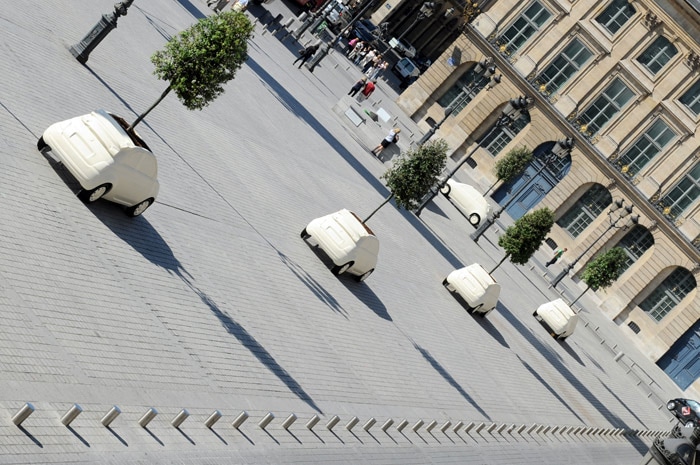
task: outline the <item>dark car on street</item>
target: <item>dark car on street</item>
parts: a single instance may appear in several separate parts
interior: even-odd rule
[[[668,401],[667,406],[668,410],[685,426],[694,428],[700,426],[700,403],[694,400],[678,398]]]
[[[377,27],[371,21],[366,19],[363,19],[356,22],[352,31],[352,35],[359,38],[360,40],[365,41],[370,43],[374,43],[377,39]]]

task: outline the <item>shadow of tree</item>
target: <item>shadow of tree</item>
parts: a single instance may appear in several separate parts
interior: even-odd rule
[[[194,5],[188,0],[177,0],[178,3],[193,16],[199,20],[208,16],[199,9],[199,8]]]
[[[488,317],[476,316],[475,320],[483,329],[501,345],[506,348],[511,348],[507,342],[501,333],[497,329],[488,319]],[[499,312],[505,306],[499,301],[496,306],[495,312]]]
[[[299,265],[282,252],[277,250],[278,255],[280,259],[289,269],[321,302],[325,303],[328,307],[344,316],[346,319],[348,316],[347,312],[333,296],[317,281]]]
[[[413,346],[418,350],[428,363],[454,388],[460,393],[464,399],[468,402],[486,419],[491,420],[490,416],[486,413],[462,387],[444,368],[428,351],[416,343],[412,341]]]
[[[541,377],[537,371],[532,368],[528,363],[523,360],[516,354],[517,357],[525,368],[552,394],[555,398],[575,416],[582,424],[586,424],[583,418],[579,416],[577,412],[563,399],[555,389],[551,387],[549,383]]]
[[[233,336],[286,385],[290,391],[321,414],[320,409],[302,387],[248,331],[225,312],[203,291],[193,284],[194,279],[183,267],[163,238],[151,225],[145,217],[129,218],[124,215],[116,205],[105,202],[99,202],[91,205],[91,209],[102,222],[117,236],[152,263],[165,269],[179,277],[201,300],[219,320],[226,331]]]

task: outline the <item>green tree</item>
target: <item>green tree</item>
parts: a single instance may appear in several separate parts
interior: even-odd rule
[[[248,40],[252,37],[254,27],[245,14],[233,11],[227,11],[222,13],[204,18],[169,40],[164,49],[156,52],[152,55],[151,60],[155,67],[154,74],[160,79],[168,82],[168,86],[155,103],[136,119],[129,129],[133,129],[140,122],[161,102],[170,91],[174,92],[188,110],[200,110],[224,92],[223,85],[235,77],[235,73],[247,59]]]
[[[491,273],[497,269],[506,259],[510,257],[510,261],[515,264],[521,265],[525,264],[539,247],[549,233],[554,221],[554,214],[546,207],[525,215],[516,221],[513,226],[508,227],[504,234],[499,237],[498,245],[502,247],[506,253],[503,259],[489,272]]]
[[[585,282],[587,286],[583,293],[572,302],[571,306],[576,302],[591,288],[595,290],[604,289],[610,286],[613,282],[617,280],[627,259],[627,255],[621,247],[615,247],[605,252],[600,254],[590,261],[581,275],[581,279]]]
[[[533,154],[531,150],[525,146],[521,146],[510,150],[506,155],[497,160],[494,166],[494,173],[497,179],[488,189],[483,195],[487,195],[496,184],[501,181],[505,183],[509,182],[522,173],[528,165],[533,159]]]
[[[409,150],[400,156],[392,166],[382,175],[391,193],[363,222],[367,221],[381,208],[394,197],[397,207],[407,209],[414,209],[418,207],[420,201],[437,182],[438,177],[442,172],[446,164],[448,146],[445,140],[439,139]]]

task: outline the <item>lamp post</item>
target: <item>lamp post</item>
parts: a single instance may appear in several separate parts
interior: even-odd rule
[[[96,25],[86,34],[80,42],[70,47],[70,51],[73,55],[82,65],[88,61],[89,55],[110,32],[117,27],[117,21],[120,16],[126,16],[128,7],[130,7],[134,0],[125,0],[114,5],[114,13],[103,15]]]
[[[603,233],[598,237],[572,262],[566,266],[564,270],[560,273],[551,281],[551,285],[554,287],[571,271],[578,261],[584,257],[592,248],[600,240],[613,228],[620,228],[625,231],[629,227],[638,223],[639,215],[631,215],[634,205],[624,206],[624,200],[619,199],[614,201],[607,215],[608,215],[609,225]],[[625,218],[624,224],[618,224]]]
[[[421,138],[418,142],[418,146],[421,146],[427,142],[435,133],[446,120],[453,111],[453,107],[449,106],[444,110],[444,117],[438,122],[429,129]]]
[[[574,142],[572,138],[567,138],[557,141],[555,145],[545,156],[544,163],[530,180],[524,183],[518,189],[505,204],[500,207],[493,215],[481,224],[474,232],[470,234],[470,238],[476,242],[485,232],[489,227],[493,225],[507,207],[514,202],[523,191],[548,167],[554,162],[570,154]]]
[[[347,31],[351,29],[358,19],[360,19],[365,12],[373,5],[376,0],[366,0],[366,2],[362,9],[358,12],[340,32],[330,44],[324,44],[319,52],[315,54],[312,58],[306,65],[309,71],[313,72],[315,68],[329,52],[331,48],[335,47]]]
[[[418,216],[429,202],[433,200],[440,190],[448,181],[472,156],[481,145],[481,141],[487,139],[497,130],[510,125],[523,113],[527,111],[527,109],[533,101],[530,97],[521,96],[510,100],[504,108],[496,122],[487,133],[467,155],[443,178],[439,181],[437,185],[432,187],[425,199],[414,212]]]
[[[405,29],[403,33],[397,38],[399,41],[405,37],[413,28],[418,22],[431,16],[432,16],[436,8],[436,3],[428,1],[422,4],[416,17],[413,22],[409,27]]]

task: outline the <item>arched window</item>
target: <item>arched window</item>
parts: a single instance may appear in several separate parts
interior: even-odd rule
[[[519,117],[509,125],[489,130],[483,138],[479,142],[480,146],[484,147],[492,156],[498,155],[504,147],[510,143],[520,131],[526,127],[531,121],[529,113],[527,111],[523,111]]]
[[[636,59],[642,64],[654,75],[663,68],[678,51],[676,47],[665,37],[660,36]]]
[[[588,189],[566,213],[557,221],[558,225],[567,231],[575,238],[592,223],[612,202],[612,197],[609,191],[603,186],[599,184],[595,184]]]
[[[643,226],[637,225],[630,230],[619,242],[617,246],[622,248],[627,255],[627,259],[620,270],[620,274],[624,273],[632,265],[648,250],[654,245],[654,241],[653,236],[650,231]]]
[[[692,274],[685,268],[678,267],[638,306],[641,308],[657,321],[659,321],[665,316],[689,293],[696,288],[696,281]]]
[[[468,70],[463,73],[453,86],[448,89],[436,102],[446,109],[449,105],[453,108],[452,115],[456,115],[466,107],[473,99],[488,83],[490,79],[481,74],[475,74],[476,62]]]

